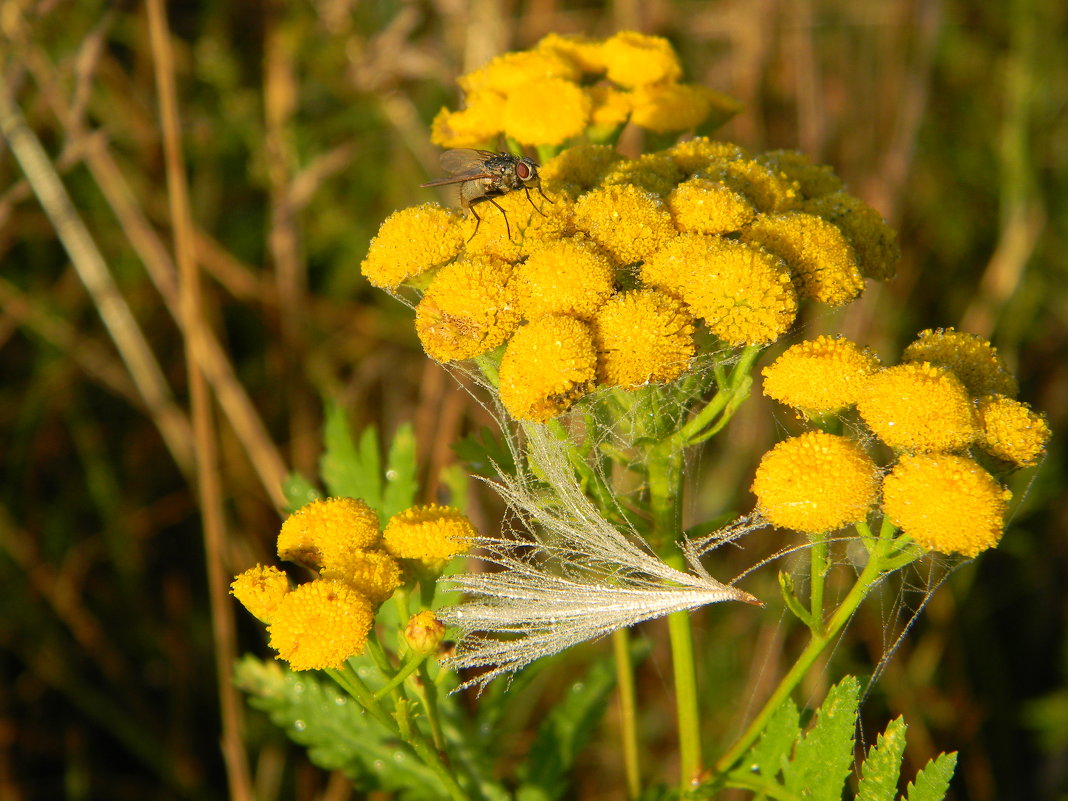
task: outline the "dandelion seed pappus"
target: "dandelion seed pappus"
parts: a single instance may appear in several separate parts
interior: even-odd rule
[[[443,153],[440,158],[441,167],[450,176],[421,184],[422,188],[459,184],[459,200],[462,209],[470,211],[476,220],[475,230],[468,241],[476,235],[482,219],[475,208],[476,204],[487,201],[497,207],[504,216],[508,238],[512,239],[506,210],[493,199],[522,188],[535,211],[545,216],[530,197],[530,188],[535,187],[546,201],[552,202],[541,189],[537,162],[528,157],[517,157],[505,152],[496,152],[473,149],[451,149]]]

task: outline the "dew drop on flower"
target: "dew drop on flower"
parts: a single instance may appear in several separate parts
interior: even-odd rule
[[[303,732],[306,728],[306,723],[302,720],[296,720],[293,724],[293,729],[298,732]]]

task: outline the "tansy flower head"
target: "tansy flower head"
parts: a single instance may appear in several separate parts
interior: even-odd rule
[[[390,554],[375,548],[366,550],[352,551],[332,567],[321,572],[321,578],[345,581],[373,604],[378,604],[388,599],[401,583],[400,567]]]
[[[487,145],[495,141],[503,131],[501,117],[506,98],[503,94],[488,90],[467,95],[465,108],[457,111],[451,111],[443,107],[435,117],[431,126],[431,141],[444,148],[456,148],[477,147]]]
[[[802,213],[788,212],[783,214],[758,216],[744,231],[743,240],[758,243],[771,252],[783,258],[792,273],[800,297],[813,299],[835,307],[855,299],[865,287],[859,271],[853,249],[837,227],[817,216]]]
[[[799,210],[820,216],[839,227],[856,252],[861,273],[864,277],[879,281],[888,281],[894,277],[900,254],[895,233],[877,211],[858,198],[844,191],[839,191],[802,201]]]
[[[999,395],[989,395],[980,400],[978,409],[982,430],[979,443],[986,452],[1004,461],[1019,467],[1034,466],[1044,453],[1051,434],[1046,418],[1032,410],[1027,404]]]
[[[317,569],[328,568],[340,563],[354,550],[370,547],[378,542],[380,534],[377,512],[360,499],[337,497],[312,501],[289,516],[283,523],[277,542],[278,556],[284,560],[303,564]]]
[[[542,38],[535,47],[539,50],[553,52],[569,60],[574,64],[586,75],[596,75],[604,73],[606,67],[603,56],[603,41],[574,35],[566,36],[553,33]]]
[[[552,314],[535,320],[520,328],[508,343],[499,371],[499,396],[506,409],[515,419],[545,422],[567,410],[574,402],[589,391],[595,378],[596,358],[591,332],[587,325],[576,319]]]
[[[764,213],[771,213],[788,210],[798,204],[800,192],[797,184],[781,173],[771,169],[755,159],[736,159],[715,164],[698,174],[721,182],[745,195],[757,210]]]
[[[609,145],[580,144],[562,151],[543,165],[539,172],[545,190],[552,196],[565,192],[573,199],[596,186],[612,165],[625,158]]]
[[[865,518],[877,494],[877,473],[875,464],[853,440],[821,432],[809,432],[779,443],[761,459],[751,488],[757,498],[758,508],[769,522],[776,526],[813,534],[832,531]]]
[[[530,321],[549,314],[562,314],[584,319],[591,318],[613,291],[613,268],[610,261],[600,248],[588,240],[576,238],[548,241],[537,248],[524,263],[518,267],[513,281],[519,310]]]
[[[810,414],[821,415],[837,411],[855,403],[859,387],[879,366],[878,360],[871,352],[844,338],[821,336],[813,340],[805,341],[790,347],[772,364],[762,370],[764,394],[781,402]]]
[[[262,622],[269,623],[276,608],[284,596],[291,591],[289,580],[284,572],[272,566],[258,565],[238,575],[230,585],[232,595],[245,606],[247,610]]]
[[[915,362],[886,368],[868,377],[860,389],[856,403],[861,417],[881,440],[894,449],[913,451],[952,451],[964,449],[975,440],[979,432],[975,410],[963,385],[952,373],[925,362]]]
[[[596,129],[600,129],[602,134],[606,135],[628,120],[633,106],[631,95],[607,84],[602,83],[585,89],[591,101],[590,124],[595,131],[591,133],[591,137],[596,138]]]
[[[361,265],[362,274],[375,286],[392,290],[408,280],[451,261],[462,249],[464,240],[460,224],[462,218],[457,212],[445,209],[433,202],[393,212],[383,223],[376,236],[371,242],[368,254]]]
[[[714,106],[731,110],[731,117],[738,109],[736,101],[709,88],[696,84],[665,83],[641,86],[633,91],[631,99],[632,110],[631,121],[638,126],[659,133],[691,130],[706,120]]]
[[[547,78],[531,81],[517,88],[508,95],[503,110],[503,129],[508,136],[523,144],[530,145],[557,145],[582,132],[589,121],[592,105],[591,99],[576,83],[560,78]]]
[[[392,517],[387,523],[383,536],[384,546],[395,558],[413,560],[433,572],[440,572],[447,560],[471,547],[478,534],[467,518],[458,509],[432,504],[413,507]]]
[[[489,256],[469,256],[445,266],[437,273],[416,309],[416,330],[427,354],[441,363],[471,358],[501,345],[518,325],[521,318],[508,285],[514,268],[509,263]]]
[[[458,82],[466,94],[490,90],[507,95],[527,90],[532,82],[550,80],[562,80],[573,82],[579,78],[580,71],[572,59],[549,48],[511,52],[497,56],[481,67],[461,77]]]
[[[829,166],[812,164],[806,156],[798,151],[784,150],[775,150],[757,155],[757,161],[782,174],[799,185],[801,195],[807,199],[826,195],[843,190],[843,182]]]
[[[949,454],[904,454],[883,481],[883,510],[891,521],[923,548],[948,554],[957,553],[970,557],[996,545],[1002,534],[1006,509],[1012,494],[970,458]]]
[[[685,234],[674,239],[641,266],[641,279],[646,285],[656,287],[684,301],[694,316],[704,319],[712,332],[723,341],[733,345],[769,343],[785,333],[796,317],[797,299],[788,271],[782,260],[759,247],[716,236]]]
[[[682,177],[682,173],[671,158],[663,153],[644,154],[636,159],[619,161],[612,165],[604,175],[601,182],[603,186],[630,184],[662,196],[671,192]]]
[[[631,31],[622,31],[605,41],[601,53],[606,66],[608,79],[621,86],[631,88],[655,83],[675,81],[681,76],[682,70],[674,50],[668,41],[660,37],[650,36]]]
[[[477,212],[482,221],[477,220],[473,213],[464,220],[462,230],[465,237],[465,255],[491,256],[511,262],[518,261],[523,252],[524,241],[528,234],[528,229],[542,228],[557,231],[566,230],[570,224],[570,210],[564,203],[548,203],[536,192],[528,199],[524,191],[512,191],[494,199],[499,209],[488,203],[479,204]],[[533,203],[543,210],[540,214]]]
[[[663,201],[655,194],[630,185],[618,185],[596,189],[579,198],[574,207],[575,225],[612,254],[620,264],[630,264],[647,258],[673,236],[675,232],[671,218]]]
[[[687,369],[695,351],[692,318],[679,301],[654,289],[645,289],[621,293],[613,297],[601,308],[593,322],[593,332],[598,361],[598,379],[602,384],[627,387],[636,386],[651,382],[666,382],[675,379]]]
[[[706,234],[730,233],[739,230],[754,219],[756,211],[746,197],[739,192],[721,183],[705,178],[692,178],[679,184],[666,199],[678,231]]]
[[[444,638],[446,627],[440,622],[432,611],[424,610],[411,617],[404,630],[404,639],[413,651],[420,654],[431,654],[436,650]]]
[[[902,353],[902,362],[926,361],[948,370],[961,380],[973,398],[993,393],[1014,398],[1018,391],[1017,382],[992,344],[978,335],[946,328],[924,330]]]
[[[741,147],[733,143],[711,140],[706,137],[698,137],[678,143],[670,148],[666,152],[685,174],[704,172],[725,162],[745,159],[749,156]]]
[[[299,586],[282,599],[275,610],[268,628],[270,636],[270,646],[278,651],[278,657],[288,662],[293,670],[340,668],[348,658],[363,651],[373,618],[373,610],[370,602],[344,581],[318,579]]]

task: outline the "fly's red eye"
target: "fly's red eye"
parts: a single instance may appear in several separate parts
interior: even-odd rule
[[[516,175],[522,180],[527,180],[531,174],[531,170],[529,166],[522,162],[518,162],[516,166]]]

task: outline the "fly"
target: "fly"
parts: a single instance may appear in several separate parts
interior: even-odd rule
[[[476,220],[475,230],[469,240],[477,234],[481,219],[475,208],[476,204],[487,201],[497,207],[504,216],[508,238],[512,239],[506,211],[495,199],[511,191],[523,189],[533,208],[544,216],[543,212],[534,204],[529,192],[531,187],[536,188],[548,202],[552,202],[541,189],[537,163],[529,157],[517,157],[508,153],[471,149],[452,149],[444,152],[440,158],[441,167],[450,176],[421,184],[423,188],[446,185],[459,184],[459,196],[461,208],[470,211]]]

